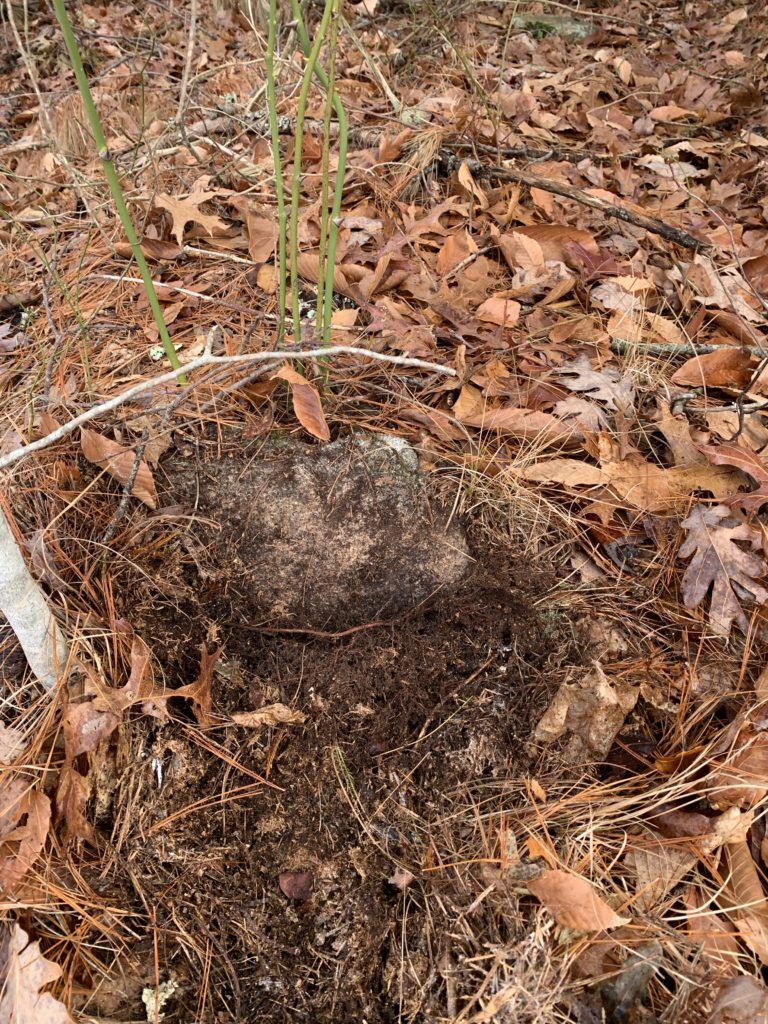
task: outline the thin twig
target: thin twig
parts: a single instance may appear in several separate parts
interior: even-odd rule
[[[410,357],[396,356],[357,347],[342,345],[305,350],[270,351],[228,356],[216,356],[208,352],[176,369],[142,382],[79,415],[46,436],[23,447],[15,449],[0,458],[0,470],[4,469],[29,455],[46,448],[68,435],[86,423],[130,401],[153,388],[172,382],[185,375],[207,366],[233,366],[279,359],[299,361],[315,358],[328,358],[340,355],[348,355],[372,359],[392,365],[415,367],[451,376],[456,376],[456,370],[442,365]]]
[[[712,247],[709,243],[653,217],[631,211],[622,206],[611,204],[574,186],[525,171],[515,169],[484,165],[477,161],[467,161],[467,165],[471,172],[481,177],[486,177],[496,180],[517,182],[568,198],[598,211],[607,216],[635,225],[691,250],[707,250]]]
[[[177,122],[182,126],[186,109],[189,81],[194,50],[197,22],[197,0],[190,0],[190,24],[189,28],[185,61],[180,89],[180,93],[177,114]]]
[[[637,342],[620,339],[612,339],[610,345],[612,350],[619,353],[631,353],[637,351],[654,355],[703,355],[727,349],[744,352],[759,356],[765,356],[765,348],[761,346],[752,346],[738,345],[732,346],[704,343],[689,342],[685,343],[645,342]],[[768,338],[766,343],[768,347]]]

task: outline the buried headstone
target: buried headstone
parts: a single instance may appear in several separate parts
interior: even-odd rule
[[[270,443],[258,454],[169,468],[170,499],[195,510],[189,529],[205,548],[203,576],[215,575],[236,618],[257,625],[339,630],[394,617],[457,585],[472,563],[461,528],[429,499],[423,475],[418,472],[416,453],[405,441],[380,435],[347,438],[321,446],[282,441]]]

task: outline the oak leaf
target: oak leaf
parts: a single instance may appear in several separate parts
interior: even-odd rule
[[[41,955],[38,942],[29,942],[29,936],[18,924],[14,924],[0,945],[0,1021],[16,1024],[73,1024],[72,1019],[65,1006],[49,993],[40,991],[45,986],[59,979],[62,974],[61,968]]]
[[[7,893],[17,885],[41,853],[47,837],[51,814],[50,801],[44,793],[31,787],[27,781],[17,776],[6,775],[0,790],[0,803],[3,808],[0,839],[0,888]]]
[[[765,574],[766,562],[757,552],[762,545],[762,532],[757,528],[732,518],[731,510],[725,504],[708,508],[698,503],[681,525],[689,533],[679,551],[679,556],[684,559],[693,556],[683,576],[682,590],[685,607],[696,608],[711,590],[709,624],[715,635],[727,637],[734,622],[746,632],[748,624],[734,587],[738,586],[752,595],[756,603],[763,604],[768,598],[768,592],[757,580]],[[747,543],[752,550],[740,547],[739,542]]]
[[[217,216],[203,213],[199,208],[202,204],[215,196],[216,192],[199,192],[190,194],[186,199],[179,199],[164,193],[158,194],[154,200],[154,205],[169,212],[172,218],[172,226],[171,233],[176,240],[179,246],[183,246],[183,238],[186,225],[191,222],[200,226],[212,236],[224,234],[230,227]]]

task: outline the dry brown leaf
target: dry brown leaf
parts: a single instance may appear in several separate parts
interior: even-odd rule
[[[199,725],[204,726],[210,725],[214,720],[212,713],[212,687],[213,671],[221,653],[222,647],[216,649],[209,654],[204,643],[201,647],[201,658],[197,681],[170,692],[168,696],[189,698],[192,702],[194,714]]]
[[[480,390],[472,385],[466,384],[462,388],[458,397],[454,403],[452,410],[455,417],[460,421],[464,421],[466,418],[474,416],[482,416],[483,412],[487,405],[487,402]]]
[[[287,381],[290,385],[295,414],[299,422],[307,432],[319,440],[324,441],[330,441],[330,432],[323,411],[321,400],[317,389],[300,374],[289,365],[284,365],[273,376]]]
[[[630,919],[621,917],[600,897],[590,882],[583,878],[560,870],[545,870],[539,878],[528,881],[527,886],[553,916],[558,924],[579,931],[601,931],[628,924]]]
[[[250,712],[237,712],[232,714],[232,722],[236,725],[251,728],[259,728],[264,726],[293,725],[301,725],[306,719],[306,715],[299,711],[292,709],[281,703],[275,703]]]
[[[768,907],[758,869],[752,857],[748,842],[745,838],[740,841],[726,844],[723,848],[725,859],[724,884],[717,901],[724,906],[740,937],[758,957],[764,966],[768,966]]]
[[[20,730],[13,726],[9,726],[4,723],[0,722],[0,765],[8,765],[13,763],[24,751],[28,745],[28,741]]]
[[[521,309],[520,303],[510,299],[492,296],[484,301],[476,311],[477,318],[482,321],[504,327],[512,327],[518,322]]]
[[[762,801],[768,791],[768,733],[748,723],[738,733],[728,756],[723,760],[719,758],[715,760],[706,780],[707,797],[711,805],[721,810],[731,807],[752,808]]]
[[[277,225],[274,219],[259,215],[248,209],[246,213],[246,223],[248,238],[249,255],[254,262],[263,264],[273,256],[277,243]]]
[[[216,216],[203,213],[199,208],[203,203],[215,197],[216,192],[200,192],[191,194],[184,199],[179,199],[164,193],[160,193],[154,197],[154,205],[169,212],[172,218],[172,226],[171,233],[176,240],[179,246],[183,245],[184,230],[187,224],[191,222],[200,226],[211,236],[220,235],[229,231],[229,225]]]
[[[629,378],[622,375],[618,367],[606,366],[597,371],[592,368],[586,355],[580,355],[575,359],[552,371],[554,376],[571,391],[583,392],[592,400],[600,402],[611,411],[620,411],[626,413],[634,406],[635,390]]]
[[[718,446],[700,445],[699,449],[711,463],[718,465],[726,465],[734,467],[752,477],[759,484],[758,488],[748,493],[735,494],[726,501],[728,505],[741,507],[747,514],[759,511],[768,500],[768,466],[761,456],[747,448],[734,444],[726,444]]]
[[[625,857],[625,862],[635,875],[635,896],[633,907],[649,913],[661,913],[666,896],[696,864],[697,858],[690,850],[663,838],[660,833],[656,833],[651,829],[631,838],[631,845]]]
[[[579,439],[580,433],[573,427],[563,423],[555,417],[545,412],[523,408],[504,407],[500,409],[487,409],[481,413],[468,416],[461,421],[465,426],[478,428],[542,442],[549,444],[573,442]]]
[[[748,384],[751,378],[750,363],[751,358],[749,353],[736,346],[722,346],[715,351],[692,357],[676,370],[671,379],[676,384],[696,387],[709,386],[729,386],[739,389]]]
[[[725,982],[721,985],[709,1016],[706,1024],[768,1024],[768,990],[756,977],[742,975]]]
[[[314,878],[312,870],[282,871],[279,876],[279,886],[284,895],[289,899],[299,902],[304,902],[311,897],[314,887]]]
[[[478,246],[467,230],[463,229],[447,237],[438,254],[436,265],[437,272],[441,275],[448,274],[467,258],[478,251]]]
[[[15,776],[7,774],[0,786],[0,804],[3,808],[2,832],[0,836],[0,888],[6,892],[13,890],[39,856],[47,838],[51,814],[50,801],[46,795]],[[24,817],[24,824],[19,824]]]
[[[685,606],[693,609],[702,602],[711,588],[709,624],[715,636],[728,636],[734,621],[746,632],[748,623],[734,587],[736,585],[750,593],[757,604],[763,604],[768,598],[768,592],[757,580],[765,575],[766,564],[759,552],[762,547],[762,530],[732,518],[732,511],[724,504],[709,508],[697,503],[682,524],[689,533],[679,550],[679,556],[684,559],[693,556],[684,574],[681,587]],[[752,550],[741,548],[737,542],[746,542]]]
[[[568,736],[562,752],[568,763],[582,763],[602,759],[608,754],[618,733],[639,698],[639,688],[617,679],[610,680],[596,662],[593,670],[589,672],[576,684],[565,683],[560,686],[549,707],[539,721],[534,731],[534,742],[549,744],[564,736]]]
[[[15,922],[5,934],[0,949],[0,1021],[9,1024],[74,1024],[64,1004],[50,994],[40,990],[62,977],[62,969],[41,955],[38,941],[30,944],[28,934]]]
[[[544,271],[545,265],[545,258],[542,246],[536,239],[520,232],[516,231],[500,235],[497,243],[507,263],[512,270],[520,269],[540,273]]]
[[[87,460],[101,468],[123,485],[127,484],[132,472],[135,460],[135,453],[98,433],[82,427],[80,434],[80,441],[82,453]],[[154,479],[149,465],[141,459],[132,489],[130,494],[154,510],[157,506],[157,496]]]
[[[741,948],[731,922],[722,912],[711,909],[711,899],[697,886],[692,885],[687,887],[683,894],[683,901],[688,912],[686,919],[686,934],[703,952],[712,967],[722,976],[732,976],[738,973],[738,959]]]

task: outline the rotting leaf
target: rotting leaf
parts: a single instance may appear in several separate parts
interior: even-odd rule
[[[65,1006],[49,993],[40,991],[63,975],[61,968],[41,954],[38,942],[29,942],[29,935],[15,922],[4,935],[0,950],[0,1021],[10,1024],[73,1024],[72,1019]]]
[[[232,714],[232,722],[236,725],[251,728],[258,728],[264,726],[291,725],[301,725],[306,719],[306,715],[299,711],[292,709],[281,703],[275,703],[254,711],[244,712],[237,712]]]
[[[527,881],[527,886],[553,916],[558,924],[580,932],[601,931],[621,926],[629,923],[630,919],[619,916],[598,894],[590,882],[582,877],[560,870],[545,870],[540,877]]]
[[[131,475],[135,460],[135,453],[98,433],[81,427],[80,438],[81,450],[86,459],[108,473],[122,485],[126,485]],[[139,465],[130,495],[141,501],[153,510],[157,508],[157,496],[154,479],[149,465],[142,459]]]
[[[319,440],[324,441],[330,441],[330,431],[324,416],[321,400],[317,389],[300,374],[290,366],[285,365],[273,375],[288,382],[290,386],[296,417],[307,432]]]
[[[709,623],[714,635],[727,637],[734,622],[746,632],[748,623],[734,588],[736,584],[749,593],[757,604],[763,604],[768,598],[768,592],[757,580],[765,574],[766,564],[762,556],[756,553],[762,547],[762,532],[757,528],[732,518],[731,510],[723,504],[709,508],[698,503],[681,525],[689,533],[679,550],[679,556],[684,559],[693,556],[684,574],[681,586],[685,607],[696,608],[711,590]],[[738,546],[738,542],[746,542],[753,550],[747,550]]]
[[[758,979],[751,976],[741,975],[726,981],[721,985],[709,1016],[706,1024],[768,1024],[768,990]]]
[[[300,902],[304,902],[311,898],[314,888],[314,876],[311,870],[282,871],[278,878],[280,890],[288,899]]]
[[[547,710],[538,722],[534,732],[534,742],[550,744],[563,736],[568,736],[563,753],[569,763],[579,763],[604,758],[608,753],[627,716],[634,707],[639,697],[639,688],[607,677],[599,663],[595,663],[594,668],[575,684],[562,684]]]

